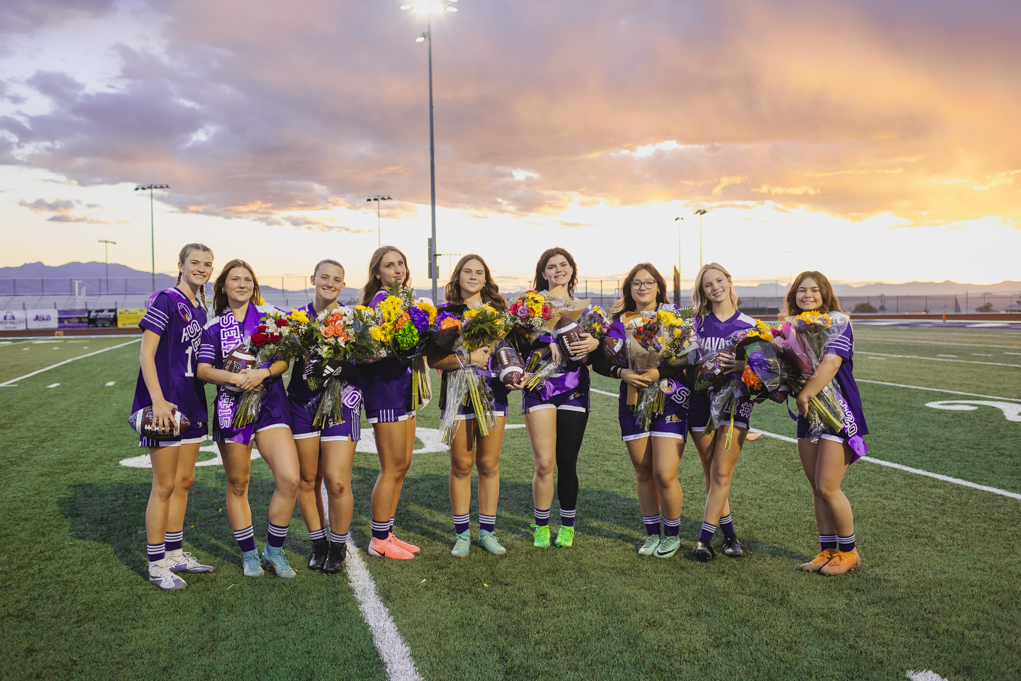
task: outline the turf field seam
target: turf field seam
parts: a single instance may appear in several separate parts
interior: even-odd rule
[[[995,396],[957,391],[951,390],[901,384],[856,378],[857,383],[866,383],[905,388],[967,396],[974,397],[978,397],[1015,402],[1021,402],[1021,399]]]
[[[1017,364],[989,362],[955,359],[939,357],[928,357],[901,355],[895,354],[864,351],[858,351],[858,354],[865,355],[871,355],[883,357],[912,359],[930,361],[937,361],[974,364],[997,366],[1008,367],[1021,368],[1021,365]]]
[[[69,363],[75,361],[116,349],[135,343],[140,342],[141,338],[137,338],[122,344],[106,348],[69,359],[30,373],[23,376],[0,383],[0,387],[12,387],[17,382]]]

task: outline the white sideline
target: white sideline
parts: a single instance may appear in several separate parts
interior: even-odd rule
[[[44,368],[23,376],[1,383],[0,387],[15,387],[16,382],[36,375],[66,364],[75,361],[96,355],[111,350],[123,347],[135,343],[140,342],[141,338],[138,338],[119,345],[113,346],[72,358]]]
[[[930,670],[924,670],[920,671],[908,670],[905,677],[910,681],[948,681],[948,680],[936,673]]]
[[[361,549],[354,552],[349,547],[346,560],[347,566],[347,575],[363,617],[370,630],[375,645],[385,666],[388,678],[392,681],[422,681],[423,677],[419,673],[413,661],[410,649],[400,634],[389,612],[379,597],[374,581],[364,562]],[[320,489],[328,526],[329,504],[325,484]]]
[[[1021,365],[1016,364],[976,361],[946,358],[942,357],[925,357],[863,351],[859,350],[857,354],[884,357],[914,359],[919,360],[977,364],[1018,368],[1021,369]]]
[[[1021,399],[1001,397],[950,390],[894,383],[856,378],[857,383],[866,383],[897,387],[952,394],[973,397],[977,397],[1000,400],[1015,402],[1021,402]]]

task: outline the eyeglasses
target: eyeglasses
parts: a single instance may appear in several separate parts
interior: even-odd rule
[[[632,280],[632,288],[636,290],[650,289],[651,290],[656,287],[656,283],[654,280],[650,281],[642,281]]]

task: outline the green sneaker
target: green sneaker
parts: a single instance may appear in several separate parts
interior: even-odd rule
[[[467,557],[470,549],[470,531],[464,531],[466,532],[456,534],[456,541],[454,546],[451,551],[451,556],[462,558]]]
[[[262,554],[260,561],[264,569],[275,574],[279,577],[287,579],[295,578],[298,574],[289,564],[282,549],[272,547],[267,545]]]
[[[638,550],[638,555],[640,556],[647,557],[653,555],[657,548],[661,544],[661,539],[660,535],[649,535],[645,542]]]
[[[265,574],[260,564],[259,555],[257,550],[247,551],[243,552],[243,569],[245,577],[260,578]]]
[[[678,550],[680,546],[680,542],[678,536],[667,536],[663,538],[655,552],[655,557],[662,558],[668,558],[673,556]]]
[[[555,546],[562,548],[569,548],[573,545],[574,533],[574,526],[561,526],[555,541]]]
[[[548,548],[550,545],[550,534],[548,525],[540,526],[533,524],[530,526],[534,528],[533,543],[533,547],[541,549]]]
[[[478,542],[483,548],[493,555],[502,556],[506,554],[506,550],[499,542],[493,532],[481,530]]]

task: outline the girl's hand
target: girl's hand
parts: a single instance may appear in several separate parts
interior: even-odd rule
[[[731,374],[743,372],[746,362],[737,360],[735,354],[724,352],[720,352],[720,365],[725,369],[725,373]]]
[[[660,379],[660,374],[657,368],[653,368],[645,371],[641,373],[642,378],[648,380],[648,386],[658,382]]]
[[[241,389],[247,392],[251,392],[261,388],[262,382],[271,376],[269,369],[246,369],[241,371],[238,375],[242,378],[236,385]]]
[[[504,387],[511,391],[524,390],[528,380],[530,376],[529,374],[523,374],[523,378],[517,383],[509,384]]]
[[[599,347],[599,341],[591,335],[587,333],[580,334],[581,340],[570,344],[570,348],[572,356],[577,357],[581,357],[590,353]]]
[[[797,409],[802,416],[807,418],[809,409],[809,401],[816,396],[805,387],[798,395],[796,399]]]
[[[631,369],[622,369],[620,376],[622,381],[633,388],[640,389],[648,387],[651,383],[644,373],[639,373]]]
[[[482,368],[487,368],[492,349],[491,345],[485,345],[470,353],[469,361],[476,366]]]
[[[552,343],[548,346],[551,352],[551,360],[557,365],[561,364],[562,359],[559,347],[556,343]]]
[[[158,433],[169,433],[174,431],[176,424],[172,414],[172,409],[177,409],[177,405],[169,402],[161,398],[153,399],[153,424]]]

